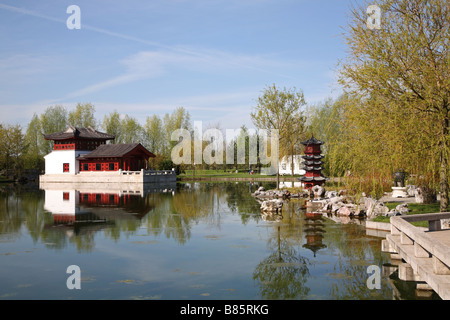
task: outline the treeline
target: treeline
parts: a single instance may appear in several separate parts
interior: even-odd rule
[[[409,172],[415,183],[440,194],[441,211],[447,211],[449,195],[448,168],[450,153],[450,46],[450,8],[447,0],[412,1],[406,0],[378,0],[376,4],[384,16],[378,29],[367,28],[367,6],[362,5],[354,8],[350,13],[349,24],[345,27],[344,40],[348,48],[348,56],[340,64],[339,82],[347,93],[339,108],[334,111],[341,124],[340,142],[336,150],[340,150],[339,162],[346,164],[362,184],[369,182],[371,191],[380,194],[385,180],[392,182],[392,173],[399,168]]]
[[[344,187],[349,189],[351,194],[364,192],[378,198],[386,192],[391,192],[394,184],[394,173],[401,169],[407,173],[407,183],[417,185],[433,192],[439,192],[441,179],[441,164],[442,156],[440,152],[439,135],[436,125],[436,119],[412,112],[406,108],[399,108],[389,103],[365,99],[362,95],[354,93],[346,93],[336,99],[330,99],[309,107],[308,112],[308,128],[317,137],[326,142],[321,148],[325,155],[324,162],[324,174],[329,177],[343,177]]]
[[[34,114],[27,126],[23,129],[20,125],[0,124],[0,175],[18,177],[29,171],[43,172],[45,166],[44,157],[53,150],[53,141],[45,140],[44,135],[65,130],[68,126],[81,127],[91,127],[95,129],[115,136],[115,140],[110,141],[110,143],[140,143],[157,156],[150,159],[149,167],[159,170],[168,170],[175,167],[179,173],[187,169],[194,169],[192,162],[174,166],[171,155],[172,149],[179,141],[171,141],[171,135],[177,129],[187,129],[194,141],[194,132],[189,112],[184,107],[178,107],[171,113],[167,113],[161,117],[157,115],[148,115],[143,122],[138,119],[127,114],[122,114],[115,110],[100,119],[95,118],[95,106],[90,103],[78,103],[74,109],[70,110],[60,105],[50,106],[42,114]],[[249,168],[249,140],[252,135],[243,125],[238,134],[232,142],[236,158],[237,150],[237,144],[244,141],[245,149],[245,163],[226,164],[224,157],[223,164],[213,163],[209,164],[204,161],[195,164],[195,169],[200,170],[208,169],[241,170]],[[202,152],[212,141],[202,141]],[[226,146],[224,143],[223,148],[225,157]],[[222,131],[217,124],[217,129]]]
[[[68,126],[81,127],[90,127],[109,134],[113,134],[116,138],[110,143],[141,143],[158,157],[152,159],[151,166],[158,169],[171,169],[170,152],[171,148],[170,133],[177,128],[191,129],[189,113],[182,107],[176,109],[170,114],[166,114],[161,118],[156,115],[147,116],[143,125],[134,117],[114,111],[106,115],[100,120],[95,118],[95,106],[89,103],[83,104],[79,103],[72,111],[61,105],[50,106],[42,114],[34,114],[27,127],[23,128],[19,125],[0,124],[0,169],[4,176],[18,176],[29,170],[42,171],[45,165],[43,157],[53,150],[53,141],[45,140],[44,135],[65,130]]]

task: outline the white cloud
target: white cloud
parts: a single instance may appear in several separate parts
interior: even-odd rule
[[[259,56],[255,56],[234,54],[213,50],[197,50],[185,48],[174,51],[167,50],[153,51],[142,51],[131,55],[119,61],[119,66],[122,66],[122,73],[116,76],[97,83],[92,84],[68,94],[60,100],[72,99],[120,85],[146,79],[154,78],[163,76],[171,72],[188,71],[194,78],[196,73],[225,74],[232,72],[238,72],[234,75],[238,78],[241,71],[246,70],[255,72],[276,73],[275,69],[285,63],[274,60],[270,60]],[[289,77],[282,75],[277,75],[283,77]]]

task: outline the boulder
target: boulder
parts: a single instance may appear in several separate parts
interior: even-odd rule
[[[413,197],[415,196],[415,194],[417,187],[414,185],[408,185],[407,184],[406,189],[407,187],[406,192],[408,196]]]
[[[402,215],[402,213],[400,213],[397,209],[393,209],[391,210],[384,215],[384,216],[389,217]]]
[[[327,211],[331,211],[335,213],[344,203],[342,202],[343,198],[341,197],[336,196],[328,199],[327,199],[323,207],[323,210]]]
[[[377,202],[373,199],[368,197],[366,197],[360,202],[363,202],[363,204],[366,214],[368,217],[372,217],[373,213],[376,203]]]
[[[383,202],[372,199],[373,198],[366,197],[364,200],[364,208],[365,213],[368,218],[372,218],[380,215],[384,215],[388,213],[389,212],[389,208],[385,206]]]
[[[442,219],[441,222],[441,227],[444,229],[449,229],[450,227],[450,219]]]
[[[264,190],[259,191],[259,189],[253,193],[253,197],[254,196],[258,198],[288,198],[292,196],[288,190],[272,190],[262,191]]]
[[[337,203],[332,203],[331,206],[331,211],[336,214],[337,214],[337,212],[340,208],[344,206],[344,203],[342,202],[335,202]]]
[[[267,211],[272,212],[278,212],[282,210],[283,202],[281,199],[274,199],[270,200],[267,200],[262,202],[261,206],[261,210],[267,212]]]
[[[389,208],[385,206],[383,202],[380,202],[378,201],[375,206],[373,211],[373,215],[375,216],[384,215],[388,213],[389,212]]]
[[[399,214],[406,214],[411,211],[408,207],[408,203],[402,203],[404,204],[397,205],[395,209]]]
[[[325,194],[325,198],[331,198],[329,199],[336,197],[338,197],[338,192],[336,191],[326,191]]]
[[[353,208],[347,205],[345,205],[341,207],[336,211],[336,215],[343,216],[350,216],[354,215],[354,211]]]
[[[311,188],[311,189],[314,195],[315,200],[316,199],[320,199],[324,197],[325,193],[325,188],[321,186],[317,185],[316,185]]]
[[[437,200],[436,195],[436,191],[431,188],[425,187],[419,187],[415,189],[415,197],[416,203],[432,203]]]

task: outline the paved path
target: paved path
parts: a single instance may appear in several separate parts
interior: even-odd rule
[[[391,193],[387,193],[389,194],[385,194],[382,198],[381,196],[380,201],[381,201],[385,203],[389,202],[410,203],[416,203],[416,200],[414,196],[409,197],[405,198],[395,198],[391,197]]]

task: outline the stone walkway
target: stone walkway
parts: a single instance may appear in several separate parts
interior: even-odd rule
[[[391,197],[391,193],[387,193],[382,197],[380,198],[380,202],[381,201],[384,203],[390,202],[407,203],[416,203],[416,200],[414,196],[412,196],[405,198],[397,198]]]

